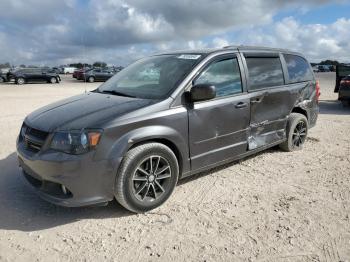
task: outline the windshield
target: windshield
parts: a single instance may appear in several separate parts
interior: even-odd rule
[[[132,64],[121,71],[98,88],[97,91],[102,92],[119,94],[123,94],[127,96],[148,99],[163,99],[169,96],[171,93],[177,86],[189,73],[199,61],[202,55],[179,54],[174,55],[167,55],[155,56],[142,59]]]

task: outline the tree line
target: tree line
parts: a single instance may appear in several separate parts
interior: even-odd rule
[[[67,66],[71,67],[75,67],[80,69],[86,67],[98,67],[103,68],[107,67],[107,63],[103,62],[101,62],[97,61],[92,64],[84,63],[78,62],[80,63],[72,63]],[[5,68],[10,68],[14,65],[12,65],[8,62],[4,62],[6,63],[0,63],[0,69]],[[37,67],[39,66],[30,65],[26,65],[22,64],[18,66],[24,68],[28,67],[29,68]]]

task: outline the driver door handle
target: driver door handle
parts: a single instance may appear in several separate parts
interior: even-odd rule
[[[239,108],[244,108],[248,106],[248,103],[242,102],[240,102],[236,104],[235,107],[236,108],[241,109]]]

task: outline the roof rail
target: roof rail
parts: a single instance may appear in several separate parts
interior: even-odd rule
[[[254,50],[258,50],[275,51],[281,52],[283,51],[287,52],[298,53],[287,49],[280,48],[266,47],[262,46],[258,46],[240,45],[231,45],[223,47],[225,49],[236,49],[241,50],[239,49]]]

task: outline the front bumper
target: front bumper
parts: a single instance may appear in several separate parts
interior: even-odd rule
[[[119,166],[121,159],[116,161],[102,160],[98,161],[94,160],[94,152],[76,156],[58,152],[32,152],[25,147],[24,143],[17,142],[17,153],[20,167],[22,168],[23,174],[26,180],[42,198],[52,203],[63,206],[74,207],[99,204],[113,200],[114,196],[114,184],[116,172],[116,164]]]

